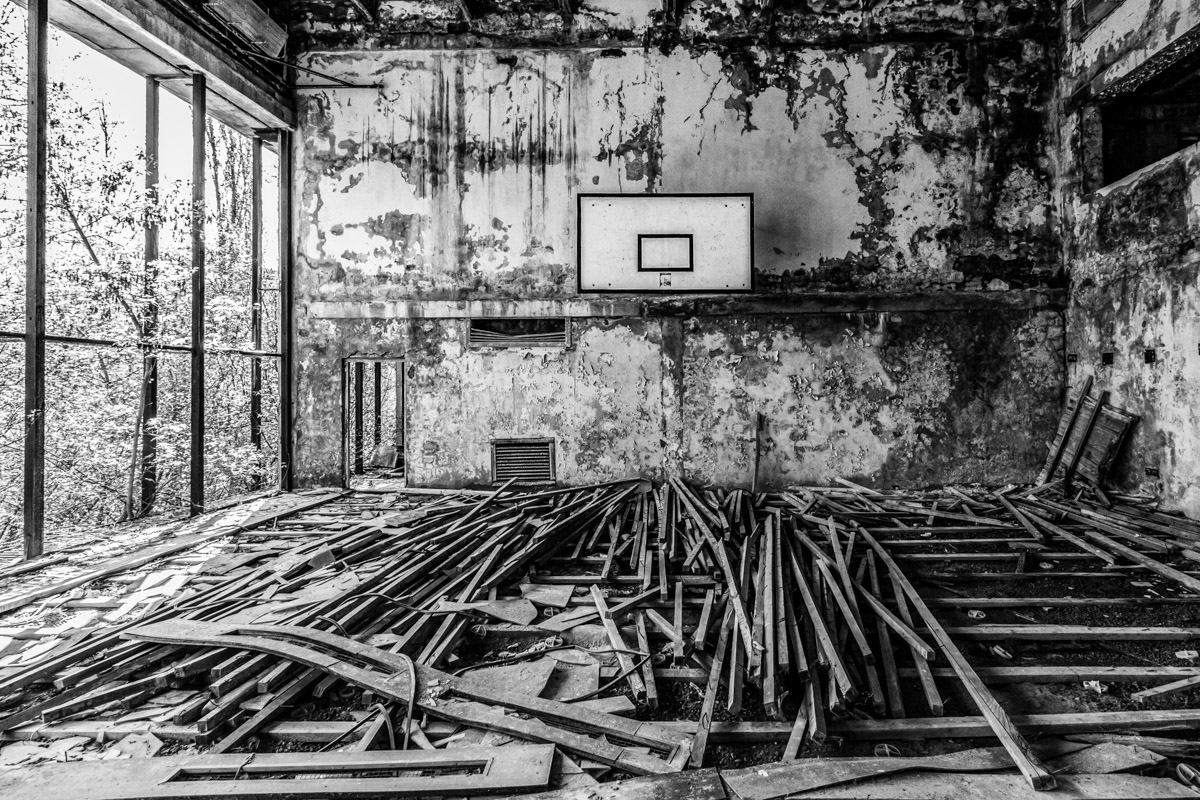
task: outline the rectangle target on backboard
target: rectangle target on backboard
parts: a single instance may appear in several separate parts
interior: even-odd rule
[[[637,292],[747,292],[753,290],[753,194],[590,194],[582,193],[578,195],[577,248],[579,291],[583,293]]]

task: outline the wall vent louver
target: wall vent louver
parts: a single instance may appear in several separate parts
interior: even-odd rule
[[[549,439],[510,439],[492,441],[492,474],[494,483],[502,483],[515,478],[518,484],[549,484],[555,481],[554,441]]]
[[[570,328],[567,318],[507,319],[477,318],[471,320],[469,326],[468,347],[473,348],[553,347],[566,349],[570,344]]]

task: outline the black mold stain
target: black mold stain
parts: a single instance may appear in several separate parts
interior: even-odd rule
[[[679,47],[734,44],[763,45],[845,46],[864,43],[937,41],[947,39],[1044,37],[1048,42],[1055,34],[1059,4],[1053,0],[986,0],[977,4],[956,0],[940,0],[892,5],[877,3],[865,14],[860,0],[781,0],[768,4],[729,5],[719,0],[670,0],[647,14],[645,29],[628,28],[582,4],[575,14],[588,18],[584,25],[550,0],[516,3],[511,0],[468,0],[469,19],[458,14],[453,5],[416,3],[409,8],[391,6],[377,25],[364,24],[350,4],[302,0],[275,10],[290,29],[289,52],[355,48],[436,49],[442,47],[510,47],[591,45],[610,48],[614,42],[642,45],[668,53]]]

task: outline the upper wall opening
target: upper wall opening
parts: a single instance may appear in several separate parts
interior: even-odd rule
[[[1100,149],[1102,184],[1109,185],[1200,141],[1200,30],[1193,30],[1180,38],[1172,48],[1159,54],[1125,79],[1116,83],[1096,99],[1102,144]]]
[[[281,59],[287,32],[252,0],[226,0],[220,4],[167,0],[124,0],[120,3],[103,0],[75,0],[49,3],[50,24],[111,58],[140,76],[159,78],[166,90],[186,101],[191,97],[187,83],[193,71],[207,77],[209,115],[246,136],[265,129],[293,128],[296,114]]]

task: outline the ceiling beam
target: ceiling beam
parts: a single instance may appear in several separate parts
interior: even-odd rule
[[[294,128],[296,118],[294,102],[288,93],[255,72],[215,40],[157,0],[59,0],[50,4],[50,22],[58,29],[78,39],[144,77],[157,76],[163,79],[163,88],[187,101],[191,99],[189,81],[191,72],[206,75],[209,91],[209,115],[247,135],[261,128]],[[184,80],[170,80],[173,75]]]

